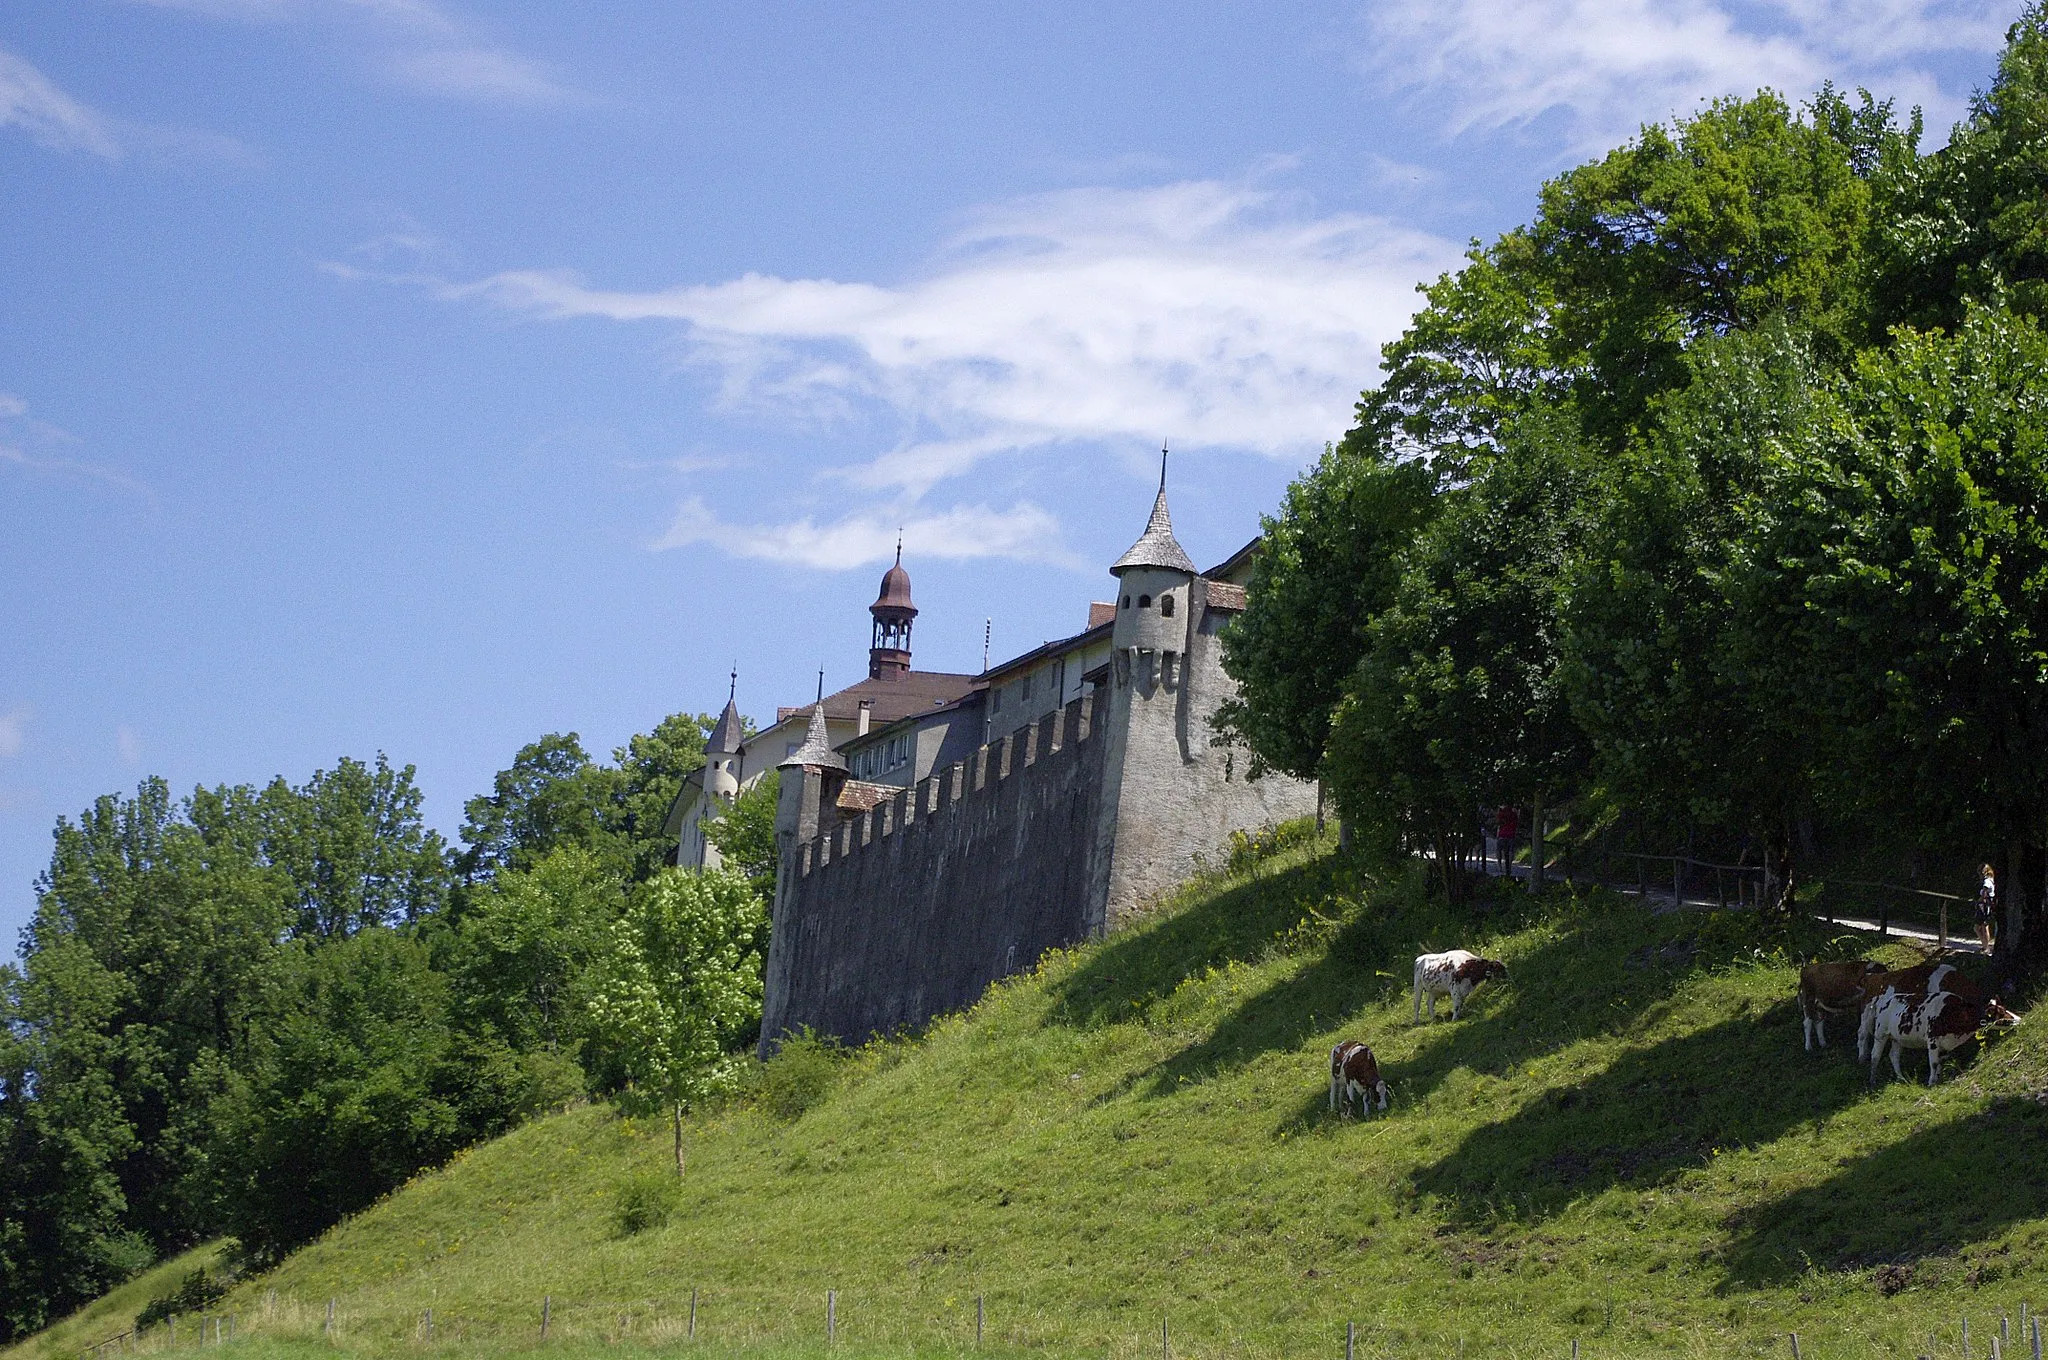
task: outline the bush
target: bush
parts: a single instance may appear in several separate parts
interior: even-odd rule
[[[150,1300],[136,1316],[134,1329],[139,1332],[168,1318],[202,1311],[226,1295],[232,1284],[232,1278],[213,1275],[203,1266],[186,1275],[176,1288],[166,1294]]]
[[[613,1224],[618,1236],[625,1237],[666,1225],[680,1205],[682,1187],[680,1178],[670,1173],[638,1175],[622,1184],[616,1191],[613,1212]]]
[[[762,1070],[759,1089],[760,1105],[773,1117],[792,1122],[828,1097],[838,1084],[846,1054],[835,1038],[819,1036],[807,1027],[802,1032],[785,1040],[777,1054],[766,1062]]]

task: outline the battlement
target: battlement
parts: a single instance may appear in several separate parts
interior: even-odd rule
[[[966,759],[945,768],[831,828],[796,849],[795,868],[800,878],[856,855],[896,835],[974,813],[980,804],[993,803],[1011,778],[1059,779],[1094,736],[1094,696],[1085,695],[993,742],[980,746]]]

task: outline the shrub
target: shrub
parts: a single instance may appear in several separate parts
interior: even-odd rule
[[[613,1224],[618,1235],[624,1237],[667,1225],[680,1203],[682,1187],[680,1178],[669,1173],[638,1175],[621,1184],[614,1195]]]
[[[762,1107],[774,1118],[793,1121],[829,1097],[839,1081],[846,1054],[838,1041],[828,1036],[819,1036],[808,1028],[784,1041],[778,1053],[763,1065],[758,1093]]]
[[[148,1302],[138,1314],[134,1324],[137,1332],[173,1316],[200,1312],[224,1296],[231,1288],[232,1278],[212,1275],[203,1265],[186,1275],[175,1289]]]

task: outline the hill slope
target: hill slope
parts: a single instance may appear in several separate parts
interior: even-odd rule
[[[2048,1113],[2034,1095],[2048,1073],[2048,1042],[2027,1027],[1959,1066],[1942,1088],[1893,1083],[1867,1094],[1849,1044],[1802,1053],[1788,950],[1757,951],[1749,917],[1650,914],[1613,896],[1503,899],[1481,914],[1454,919],[1409,882],[1374,882],[1320,849],[1267,865],[1259,878],[1197,883],[1145,926],[1047,962],[916,1042],[874,1046],[844,1065],[836,1090],[792,1121],[750,1105],[716,1114],[689,1132],[690,1172],[668,1225],[624,1236],[614,1224],[621,1188],[661,1171],[666,1130],[590,1107],[538,1122],[418,1180],[230,1298],[245,1336],[315,1337],[329,1296],[349,1350],[410,1349],[432,1307],[436,1344],[531,1341],[547,1295],[555,1338],[676,1338],[698,1290],[700,1342],[822,1341],[829,1288],[844,1343],[970,1344],[977,1295],[985,1295],[991,1345],[1155,1356],[1169,1314],[1176,1354],[1336,1354],[1351,1320],[1364,1352],[1563,1353],[1574,1336],[1593,1354],[1785,1352],[1784,1332],[1799,1330],[1806,1357],[1925,1350],[1930,1330],[1955,1355],[1957,1318],[1968,1312],[1981,1356],[1998,1314],[2048,1299]],[[1418,950],[1459,944],[1506,959],[1510,981],[1481,990],[1460,1022],[1409,1023],[1408,964]],[[1345,1035],[1373,1043],[1395,1094],[1391,1117],[1346,1123],[1325,1114],[1327,1050]],[[1869,942],[1813,927],[1790,950],[1848,955]]]

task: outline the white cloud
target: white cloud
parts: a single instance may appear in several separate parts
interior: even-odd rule
[[[111,159],[120,157],[121,147],[108,120],[63,92],[28,61],[0,48],[0,127],[19,126],[41,143],[56,150],[80,150]]]
[[[23,399],[11,393],[0,392],[0,418],[18,417],[26,414],[28,407]]]
[[[1044,510],[1025,502],[1003,512],[984,506],[958,507],[940,512],[923,512],[892,519],[875,512],[857,513],[824,525],[809,517],[775,525],[739,525],[723,522],[697,497],[681,505],[669,530],[651,546],[663,550],[703,543],[735,556],[817,568],[845,569],[890,559],[900,531],[905,550],[921,558],[965,559],[1007,558],[1073,565],[1073,556],[1064,549],[1058,523]]]
[[[1297,202],[1255,185],[1200,181],[1142,189],[1090,188],[1023,199],[977,213],[920,278],[896,285],[750,275],[726,282],[639,293],[598,289],[565,272],[513,270],[465,286],[423,280],[444,298],[476,298],[543,317],[679,322],[686,362],[717,375],[721,402],[789,421],[830,421],[855,410],[880,411],[914,433],[867,464],[835,474],[860,484],[921,494],[996,453],[1093,441],[1235,448],[1296,458],[1347,428],[1358,390],[1374,378],[1380,345],[1397,334],[1415,307],[1414,283],[1456,263],[1454,244],[1362,214],[1314,215]]]
[[[117,753],[122,762],[130,766],[140,765],[143,755],[143,748],[140,736],[136,729],[126,724],[117,727],[115,740]]]
[[[297,23],[321,27],[364,50],[375,70],[393,83],[423,94],[492,103],[539,105],[576,101],[584,97],[555,79],[544,66],[484,36],[474,24],[432,0],[132,0],[136,3],[183,11],[210,18],[258,23]]]
[[[25,743],[27,725],[32,711],[27,705],[20,705],[0,716],[0,757],[11,757],[19,754]]]
[[[155,492],[146,484],[121,472],[93,463],[70,458],[30,454],[10,443],[0,442],[0,464],[20,468],[27,472],[83,479],[135,494],[154,506],[158,503]],[[75,444],[75,437],[55,425],[27,418],[29,403],[10,393],[0,392],[0,419],[13,434],[41,444]]]
[[[1937,131],[1962,110],[1960,93],[1945,89],[1930,68],[1942,55],[1996,51],[2014,6],[2004,0],[1762,0],[1741,6],[1714,0],[1382,0],[1368,11],[1369,54],[1362,62],[1377,78],[1438,109],[1446,132],[1526,127],[1545,117],[1561,117],[1570,130],[1560,151],[1575,156],[1613,144],[1644,123],[1691,111],[1700,100],[1770,87],[1797,101],[1828,79],[1927,107]]]

